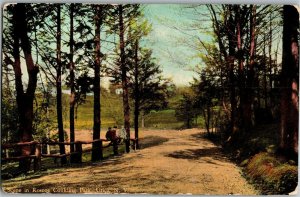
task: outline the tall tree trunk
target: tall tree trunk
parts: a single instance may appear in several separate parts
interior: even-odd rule
[[[212,13],[212,18],[214,26],[214,31],[217,36],[218,43],[221,55],[223,55],[227,69],[229,80],[230,91],[229,89],[230,97],[230,101],[231,109],[229,113],[228,113],[230,121],[230,130],[228,131],[228,135],[230,135],[234,133],[237,129],[236,118],[236,109],[237,105],[235,95],[236,95],[235,90],[234,64],[234,58],[235,50],[234,42],[235,44],[234,37],[236,35],[232,35],[231,32],[234,32],[234,28],[232,16],[232,6],[230,5],[226,7],[230,13],[228,20],[228,30],[227,35],[229,51],[228,54],[220,34],[221,36],[221,28],[215,11],[212,5],[208,6]],[[223,103],[223,107],[225,111],[229,111],[230,110],[226,110],[226,102],[224,98]]]
[[[206,110],[204,108],[204,114],[206,114],[205,118],[205,122],[206,128],[208,135],[210,135],[210,121],[211,117],[209,116],[211,116],[210,111],[210,107],[208,106],[207,105]]]
[[[94,54],[95,58],[94,69],[94,117],[93,136],[93,140],[100,139],[101,121],[101,116],[100,95],[100,78],[101,58],[101,54],[100,49],[101,51],[100,40],[100,28],[102,24],[102,9],[101,5],[96,5],[95,8],[96,8],[95,19],[95,39],[94,37],[95,45]],[[93,143],[92,148],[92,161],[97,161],[103,159],[102,149],[101,148],[99,143]]]
[[[247,75],[247,84],[246,82],[247,87],[246,90],[247,94],[245,99],[244,112],[244,118],[245,126],[246,128],[250,128],[254,125],[252,125],[252,120],[253,110],[251,106],[252,106],[254,98],[254,74],[255,76],[254,69],[255,60],[254,62],[255,55],[256,43],[256,34],[255,30],[256,26],[256,5],[251,5],[250,10],[251,8],[250,17],[250,49],[249,60],[250,58],[249,69]]]
[[[246,113],[245,108],[246,102],[247,92],[245,89],[245,82],[244,69],[244,65],[242,51],[242,39],[243,35],[242,34],[241,13],[240,5],[236,5],[234,6],[235,16],[235,22],[237,31],[236,32],[237,45],[238,73],[238,84],[240,100],[238,117],[240,129],[243,128],[243,130],[249,127],[246,124]]]
[[[125,60],[125,55],[124,30],[123,11],[123,5],[119,5],[118,7],[119,21],[119,28],[120,48],[120,68],[122,73],[121,74],[122,85],[123,93],[123,102],[124,122],[124,126],[127,134],[126,145],[126,152],[128,153],[130,150],[130,109],[128,95],[128,89],[127,72],[127,68]]]
[[[34,97],[37,81],[38,67],[34,63],[32,57],[31,50],[31,46],[28,35],[28,29],[26,21],[26,9],[25,4],[18,4],[14,6],[13,15],[13,56],[15,61],[13,66],[15,75],[15,84],[17,96],[17,103],[19,115],[19,131],[20,141],[27,142],[33,140],[32,133],[33,129],[32,125],[33,119],[33,103]],[[19,49],[20,45],[24,53],[25,59],[28,75],[28,84],[26,92],[24,93],[22,81],[22,76],[20,56],[20,51]],[[27,172],[30,168],[30,159],[24,159],[19,162],[19,169],[23,172]],[[31,149],[28,145],[21,148],[21,154],[26,156],[31,154]]]
[[[3,86],[2,91],[2,98],[4,97],[4,93],[8,98],[12,98],[12,96],[10,84],[9,74],[9,70],[7,65],[5,65],[5,67],[3,69],[3,78],[5,75],[5,79],[2,88]],[[1,142],[4,143],[2,142],[6,143],[10,143],[9,142],[10,131],[8,130],[4,132],[3,133],[3,129],[2,131],[2,135],[4,133],[4,134],[3,138]],[[6,149],[4,149],[4,153],[7,159],[9,156],[9,151]],[[5,88],[4,90],[4,86],[5,84]],[[3,103],[3,100],[2,101]]]
[[[299,18],[299,14],[297,10],[294,6],[285,5],[283,8],[283,50],[282,68],[281,81],[281,117],[280,140],[280,149],[282,150],[290,156],[296,160],[298,156],[298,110],[299,112],[298,106],[299,102],[298,100],[299,86],[298,82],[299,78],[299,53],[298,38]]]
[[[236,79],[235,81],[234,69],[235,45],[236,41],[234,33],[235,31],[235,27],[232,14],[232,6],[229,7],[230,15],[228,21],[228,27],[229,29],[227,34],[229,49],[229,55],[227,58],[227,60],[229,68],[229,73],[230,89],[230,93],[231,113],[231,121],[230,126],[231,130],[231,134],[235,134],[238,129],[237,120],[237,113],[236,115],[237,107],[236,95],[235,84]]]
[[[57,92],[56,96],[57,100],[57,116],[58,128],[59,138],[59,142],[64,142],[64,132],[63,125],[62,106],[62,98],[61,79],[62,66],[61,63],[61,6],[59,3],[57,6],[57,33],[56,37],[57,43],[57,60],[56,58],[57,63],[56,72],[57,72],[56,81],[56,88]],[[65,145],[61,144],[60,145],[60,154],[65,154]],[[66,157],[62,157],[61,160],[61,164],[65,164],[67,163],[67,159]]]
[[[264,65],[265,63],[263,71],[264,73],[263,72],[264,76],[263,74],[264,78],[264,92],[263,90],[264,94],[264,101],[265,109],[269,108],[268,107],[267,96],[267,59],[266,48],[266,44],[267,40],[266,39],[266,35],[264,35],[263,38],[263,53]]]
[[[187,128],[190,129],[191,127],[191,122],[190,124],[191,120],[189,115],[188,114],[187,121]]]
[[[142,111],[141,120],[141,127],[144,128],[145,128],[145,116],[144,111]]]
[[[138,150],[139,148],[139,128],[139,123],[140,101],[139,81],[138,76],[139,76],[138,61],[138,55],[139,43],[137,38],[135,41],[135,58],[134,56],[135,62],[135,70],[134,74],[135,82],[134,86],[135,84],[134,90],[135,88],[134,94],[135,92],[134,98],[135,96],[134,107],[134,126],[135,132],[136,146]]]
[[[74,74],[75,67],[73,59],[74,53],[74,5],[72,2],[70,5],[70,50],[70,63],[69,67],[70,73],[70,87],[71,91],[70,96],[70,110],[69,114],[70,122],[70,142],[74,142],[75,140],[75,123],[74,119],[75,105],[75,86],[74,82],[75,76],[75,72]],[[72,153],[75,151],[74,144],[71,144],[70,147],[70,152]],[[73,155],[71,155],[70,160],[70,162],[75,162],[74,159]]]
[[[46,111],[46,118],[48,119],[46,119],[48,123],[49,121],[49,107],[47,104]],[[50,129],[48,126],[47,131],[47,140],[50,140]],[[51,151],[50,144],[47,144],[47,154],[51,154]]]
[[[269,81],[270,89],[272,89],[272,64],[273,66],[272,61],[272,35],[273,33],[272,28],[273,30],[272,23],[272,12],[270,12],[269,30],[269,46],[268,50],[269,49],[268,51],[269,55],[268,53],[269,57]],[[270,100],[272,99],[271,94],[270,96],[269,94]]]

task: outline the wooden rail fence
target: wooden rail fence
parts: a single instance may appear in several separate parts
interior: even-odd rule
[[[31,152],[32,153],[28,155],[24,155],[9,157],[2,157],[1,160],[2,162],[7,161],[19,161],[24,159],[28,159],[33,160],[33,167],[34,171],[38,171],[40,169],[41,165],[41,158],[43,157],[60,158],[69,156],[73,158],[74,163],[81,163],[82,161],[82,153],[88,151],[92,150],[91,149],[85,150],[83,150],[82,145],[85,144],[93,144],[93,143],[97,144],[96,148],[97,147],[103,150],[104,148],[108,148],[109,146],[113,146],[113,149],[114,155],[118,155],[118,143],[104,139],[96,139],[98,140],[86,141],[64,142],[59,142],[55,141],[49,142],[40,142],[34,141],[26,142],[22,142],[10,144],[2,144],[2,150],[7,149],[15,149],[20,148],[26,146],[30,146]],[[42,154],[42,145],[60,145],[62,144],[66,146],[67,145],[75,145],[75,151],[73,152],[68,153],[64,154]],[[136,139],[132,138],[129,140],[132,142],[132,146],[135,151],[136,149]],[[111,142],[107,145],[103,147],[103,142]],[[103,155],[101,155],[101,158],[103,158]]]

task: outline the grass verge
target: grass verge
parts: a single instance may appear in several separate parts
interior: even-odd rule
[[[243,168],[243,174],[248,181],[252,184],[264,195],[268,194],[272,195],[279,194],[287,194],[295,190],[298,183],[298,166],[296,162],[292,160],[288,160],[282,156],[277,155],[276,152],[278,150],[279,138],[279,124],[262,124],[255,127],[250,131],[237,133],[232,141],[228,143],[225,142],[226,140],[215,134],[208,137],[213,142],[223,146],[223,150],[231,159],[234,162]]]
[[[291,161],[285,161],[273,154],[265,152],[261,152],[253,156],[246,165],[245,170],[247,176],[262,192],[262,194],[272,194],[270,195],[279,194],[287,194],[291,192],[296,188],[298,181],[298,167]]]

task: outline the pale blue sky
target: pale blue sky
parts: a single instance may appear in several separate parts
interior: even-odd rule
[[[192,80],[195,75],[195,72],[191,71],[197,65],[201,64],[201,60],[193,57],[200,51],[185,45],[197,45],[197,39],[208,40],[208,36],[196,28],[192,30],[187,30],[187,28],[194,27],[194,23],[201,26],[204,18],[199,16],[199,12],[204,14],[206,9],[198,8],[196,13],[195,10],[186,8],[195,5],[183,4],[143,4],[143,10],[145,17],[152,25],[152,30],[148,36],[143,40],[144,47],[153,49],[153,55],[157,60],[163,71],[163,75],[168,78],[171,78],[176,85],[188,85]],[[104,87],[108,87],[108,81],[107,77],[102,79]],[[27,79],[27,73],[23,71],[23,78]],[[22,64],[22,69],[24,69],[25,63]]]
[[[195,44],[198,38],[205,40],[209,40],[208,36],[195,29],[191,30],[187,30],[187,28],[194,25],[194,23],[201,23],[201,18],[198,18],[198,21],[193,20],[197,17],[193,9],[188,9],[189,4],[147,4],[144,9],[145,18],[152,24],[152,31],[144,43],[145,47],[153,49],[153,55],[161,66],[164,75],[173,79],[174,83],[177,85],[188,85],[196,74],[190,70],[201,63],[199,58],[194,58],[194,57],[198,51],[188,46],[190,43]],[[201,7],[200,10],[204,10]],[[183,31],[177,30],[182,29]]]

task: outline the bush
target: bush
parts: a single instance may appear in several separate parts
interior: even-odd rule
[[[282,194],[286,194],[292,191],[294,191],[297,185],[298,179],[298,171],[297,166],[292,166],[288,164],[284,164],[274,169],[274,175],[272,176],[276,177],[276,179],[274,178],[276,181],[276,189]]]
[[[278,158],[271,154],[263,152],[265,153],[260,153],[255,155],[249,162],[246,168],[247,173],[251,179],[257,182],[262,183],[263,190],[268,194],[286,194],[293,191],[296,187],[298,182],[298,171],[297,167],[289,164],[280,162]]]
[[[50,139],[55,141],[59,141],[59,135],[58,130],[56,133],[51,136],[50,135]],[[64,130],[64,141],[68,141],[68,135],[66,130]]]

